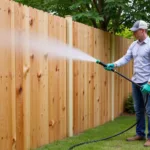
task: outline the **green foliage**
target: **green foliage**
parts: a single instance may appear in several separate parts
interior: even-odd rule
[[[97,12],[91,12],[93,11],[89,12],[86,12],[77,14],[73,16],[74,21],[75,20],[78,20],[82,18],[87,18],[96,20],[96,22],[103,21],[103,17],[100,17]]]
[[[121,33],[117,33],[115,34],[129,39],[134,38],[133,35],[132,31],[131,31],[127,28],[125,28],[124,31],[120,32]]]
[[[25,5],[30,6],[34,8],[36,8],[40,10],[42,10],[46,12],[51,13],[55,15],[57,15],[63,17],[66,15],[70,15],[69,14],[71,15],[72,12],[70,8],[69,8],[72,4],[71,0],[14,0],[14,1],[21,3]]]
[[[135,113],[134,108],[133,99],[131,93],[125,101],[125,106],[124,104],[125,112],[126,112],[130,114],[134,114]]]
[[[139,0],[14,0],[16,1],[35,8],[63,17],[66,15],[71,15],[75,21],[76,21],[101,29],[105,31],[112,32],[125,36],[130,37],[130,35],[128,31],[127,33],[127,28],[129,29],[133,24],[135,21],[141,19],[150,22],[150,5],[149,0],[143,0],[145,1]]]

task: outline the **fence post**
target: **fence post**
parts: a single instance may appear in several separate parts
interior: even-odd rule
[[[71,59],[70,59],[68,60],[67,61],[67,133],[69,137],[73,136],[73,64]],[[72,23],[72,17],[68,15],[66,16],[67,30],[66,29],[67,33],[66,36],[67,34],[66,40],[67,38],[67,45],[68,43],[71,47],[73,44],[73,38]]]
[[[114,77],[115,78],[114,73],[113,72],[111,75],[111,96],[112,110],[112,117],[111,118],[113,122],[114,118],[114,98],[115,94],[114,96],[115,89],[114,91],[115,85],[114,87],[115,83],[114,79],[115,81]],[[110,56],[111,62],[114,62],[115,60],[115,35],[113,32],[111,35],[111,49]]]

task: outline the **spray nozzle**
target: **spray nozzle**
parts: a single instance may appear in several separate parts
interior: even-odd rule
[[[108,66],[107,65],[99,60],[96,60],[96,63],[102,65],[104,67]]]
[[[96,64],[97,62],[99,65],[100,61],[101,60],[96,60]]]

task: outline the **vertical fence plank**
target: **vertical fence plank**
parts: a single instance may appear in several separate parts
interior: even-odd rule
[[[15,70],[15,29],[14,31],[15,27],[14,20],[15,16],[14,13],[15,15],[14,11],[15,7],[14,9],[14,3],[10,2],[11,4],[11,64],[12,80],[11,86],[12,88],[11,94],[12,108],[12,150],[16,150],[16,91],[15,87],[16,89],[16,85],[15,82],[16,84],[15,72],[16,68]]]
[[[51,73],[49,77],[49,89],[50,93],[49,98],[49,105],[50,109],[49,113],[50,125],[50,140],[53,141],[58,139],[62,139],[66,134],[66,90],[66,61],[65,59],[49,56],[50,57],[49,66],[49,70]],[[64,42],[66,42],[66,30],[64,30],[64,28],[66,29],[66,23],[65,19],[64,21],[59,17],[57,17],[49,16],[49,36],[52,38],[56,38],[61,41]],[[58,49],[55,50],[58,51]]]
[[[123,112],[124,100],[125,96],[124,98],[124,91],[125,91],[124,87],[125,79],[124,79],[120,77],[120,84],[121,82],[120,86],[123,88],[119,88],[120,90],[120,102],[119,111],[119,115]],[[120,56],[121,58],[124,54],[124,49],[125,39],[124,41],[123,37],[121,37],[120,42],[120,47],[119,45],[120,52]],[[122,73],[122,74],[126,75],[125,70],[125,66],[123,66],[121,71]]]
[[[38,69],[36,65],[37,58],[37,54],[35,53],[35,49],[33,49],[32,45],[34,41],[32,41],[32,38],[29,34],[30,44],[29,42],[30,52],[30,79],[31,81],[30,86],[31,86],[30,88],[32,92],[29,94],[31,94],[30,96],[31,100],[30,105],[30,132],[31,138],[30,140],[31,148],[36,148],[37,146],[37,140],[38,136],[37,131],[38,133],[37,124],[37,114],[38,110],[37,106],[39,102],[38,103],[37,87],[38,89],[37,76],[37,69]],[[31,35],[32,33],[35,37],[37,30],[37,26],[38,22],[37,17],[37,10],[32,8],[29,8],[29,12],[30,18],[29,22],[30,28],[29,28]]]
[[[48,61],[47,52],[45,52],[49,50],[44,49],[47,47],[44,47],[44,43],[39,43],[39,49],[37,52],[37,74],[38,90],[37,88],[38,93],[36,93],[38,96],[38,101],[39,103],[37,105],[38,112],[36,112],[37,114],[37,123],[38,127],[37,129],[38,139],[37,137],[38,146],[44,145],[44,144],[48,143],[48,138],[49,140],[48,133]],[[47,38],[48,25],[47,18],[46,14],[43,13],[45,12],[39,11],[37,13],[38,24],[37,29],[37,38],[38,40],[42,40]]]
[[[21,9],[23,10],[22,16],[23,22],[22,29],[23,33],[23,41],[24,41],[22,46],[23,60],[23,113],[24,117],[23,124],[24,129],[23,132],[24,146],[24,150],[30,149],[30,100],[31,102],[30,95],[30,63],[30,59],[29,42],[29,10],[27,6],[25,6]]]
[[[94,105],[93,101],[94,93],[94,63],[89,62],[88,65],[88,86],[87,84],[88,88],[88,107],[89,115],[88,124],[88,128],[93,127],[94,127]],[[91,27],[89,32],[88,41],[89,45],[88,47],[88,51],[89,55],[93,56],[94,58],[94,39],[95,41],[94,36],[94,28]]]
[[[120,109],[120,105],[121,99],[120,100],[121,93],[121,89],[120,89],[118,84],[120,84],[122,88],[122,78],[121,77],[117,75],[117,84],[118,82],[117,87],[117,101],[118,99],[117,108],[117,112],[116,117],[119,116]],[[121,38],[120,40],[119,36],[116,37],[117,39],[116,43],[117,41],[117,52],[118,54],[117,59],[119,59],[121,52],[120,45],[121,45],[120,41],[121,43]],[[122,69],[122,68],[121,66],[118,70],[119,70],[120,73]]]
[[[73,87],[73,107],[74,105],[73,110],[73,119],[74,117],[73,124],[74,122],[73,126],[74,134],[80,133],[79,132],[79,116],[78,118],[79,114],[78,109],[77,109],[79,105],[77,104],[79,104],[78,100],[79,102],[78,97],[79,93],[78,89],[79,85],[78,86],[79,82],[78,84],[79,69],[77,63],[77,62],[76,60],[73,64],[73,75],[74,73],[73,80],[73,84],[74,82]],[[77,28],[78,27],[76,23],[74,21],[73,24],[73,45],[74,47],[77,46],[78,42],[77,44],[78,33]]]
[[[83,115],[83,119],[82,117],[83,123],[83,130],[87,130],[87,72],[88,74],[87,69],[87,62],[83,62],[83,84],[84,82],[83,87],[82,95],[83,97],[82,99],[84,103],[83,108],[84,106]],[[88,28],[85,28],[84,26],[86,25],[83,25],[83,35],[83,39],[85,39],[83,42],[83,47],[84,53],[87,53],[87,48],[88,40],[87,41],[88,34],[87,36],[88,32]]]
[[[99,99],[98,94],[99,96],[98,88],[99,72],[98,74],[100,67],[100,66],[96,64],[94,64],[94,126],[98,126],[99,123],[102,116],[100,118],[100,110],[99,106],[100,108],[99,101],[100,103]],[[98,29],[95,29],[94,32],[94,57],[96,58],[100,58],[103,56],[99,56],[99,52],[97,51],[101,51],[102,46],[101,45],[103,42],[102,43],[103,38],[101,38],[101,32],[98,31]],[[102,73],[100,76],[100,80],[102,81],[101,79],[103,78]],[[100,45],[99,42],[98,41],[100,40]],[[103,108],[103,107],[104,106],[100,107]],[[102,100],[101,103],[103,100],[102,98]]]
[[[77,61],[75,61],[74,66],[75,70],[74,68],[75,77],[76,81],[74,80],[75,85],[74,83],[75,94],[74,99],[75,97],[74,102],[74,113],[75,117],[74,115],[75,121],[74,119],[75,126],[74,124],[75,128],[75,132],[76,130],[78,134],[80,132],[82,131],[82,118],[83,118],[82,114],[83,110],[82,109],[83,103],[83,99],[81,99],[82,87],[83,85],[82,80],[83,82],[82,73],[82,64],[80,60]],[[82,45],[82,40],[80,39],[83,39],[82,35],[84,35],[80,32],[82,31],[81,24],[74,23],[74,30],[75,30],[74,32],[76,33],[74,37],[73,36],[74,41],[73,45],[78,48],[81,49]]]
[[[80,100],[80,107],[79,105],[80,109],[79,112],[80,114],[79,119],[80,117],[80,121],[79,125],[80,125],[79,127],[81,132],[85,131],[84,130],[84,99],[83,95],[84,81],[83,79],[84,75],[84,62],[80,61],[80,66],[79,73],[80,83],[79,87],[80,86],[79,96]],[[83,37],[84,33],[83,28],[84,30],[83,24],[80,24],[80,28],[78,28],[79,35],[78,39],[79,38],[78,42],[79,46],[79,49],[82,49],[84,52],[84,46],[83,48],[84,44],[83,46],[84,42],[83,39],[84,39]]]
[[[116,73],[114,77],[115,77],[114,84],[115,82],[115,89],[114,94],[115,92],[114,96],[115,94],[114,101],[115,99],[114,104],[114,117],[116,118],[118,115],[118,111],[119,99],[118,86],[119,83],[118,80],[119,77]],[[120,46],[117,45],[118,39],[118,37],[115,37],[115,60],[118,60],[119,57],[118,54],[119,56],[118,51],[118,47]],[[119,67],[118,71],[120,69]]]
[[[60,114],[59,116],[60,112],[60,88],[62,87],[59,87],[59,81],[60,65],[60,60],[56,57],[55,63],[54,67],[55,67],[53,71],[54,75],[54,82],[53,80],[54,85],[54,89],[58,89],[57,93],[55,90],[54,93],[54,111],[53,109],[54,113],[54,118],[55,122],[54,127],[55,132],[54,133],[54,140],[55,140],[59,139],[60,133]],[[54,33],[55,33],[54,37],[57,38],[58,38],[59,28],[58,29],[59,25],[59,22],[58,17],[55,17],[54,20]]]
[[[17,58],[15,62],[16,64],[16,97],[16,128],[17,126],[16,133],[16,149],[24,149],[24,142],[23,121],[23,58],[22,54],[23,55],[21,47],[22,46],[17,44],[19,43],[20,45],[22,41],[20,37],[21,37],[22,27],[23,22],[22,19],[22,5],[15,3],[15,7],[14,11],[15,15],[14,14],[15,19],[14,24],[16,32],[15,47],[15,52],[16,58]]]
[[[80,92],[80,104],[81,106],[79,107],[82,107],[80,111],[80,128],[82,133],[84,130],[84,83],[85,85],[84,80],[84,62],[82,61],[80,61],[80,66],[81,64],[80,69],[80,84],[81,82],[80,87],[81,87]],[[81,48],[84,52],[84,39],[83,41],[84,37],[84,28],[83,26],[85,25],[81,24],[80,25],[80,30],[79,28],[80,34],[80,39],[79,44],[80,50]]]
[[[0,149],[10,150],[12,147],[12,122],[11,109],[12,111],[11,102],[11,83],[12,79],[11,64],[11,53],[10,49],[11,43],[10,44],[11,36],[11,18],[10,5],[9,1],[3,0],[5,1],[0,1],[0,17],[2,20],[0,24],[0,42],[1,40],[0,47],[0,90],[0,96],[1,94],[0,103]]]
[[[105,82],[106,88],[106,97],[107,101],[106,106],[106,116],[107,120],[105,121],[110,121],[111,119],[112,112],[112,108],[111,93],[111,87],[110,89],[111,85],[111,74],[108,72],[106,72],[106,78]],[[104,46],[105,52],[105,62],[109,62],[110,60],[110,47],[111,47],[110,43],[111,45],[110,40],[111,36],[110,33],[106,32],[105,33],[105,37],[104,44],[105,48]]]
[[[43,117],[45,118],[44,127],[45,128],[44,132],[45,140],[44,142],[45,144],[49,142],[49,118],[48,109],[49,111],[48,105],[49,101],[48,103],[48,73],[49,75],[48,70],[48,54],[46,53],[44,53],[44,57],[43,64],[44,69],[43,71],[45,75],[45,82],[43,90],[45,91],[43,96],[44,100]],[[44,30],[44,34],[43,34],[45,38],[48,38],[48,14],[46,13],[44,13],[44,24],[43,26]]]
[[[48,69],[49,69],[48,71],[49,73],[48,86],[49,84],[48,88],[49,96],[48,94],[49,100],[49,140],[50,142],[54,141],[55,125],[54,115],[55,115],[54,111],[55,107],[54,108],[55,100],[55,96],[54,98],[55,91],[54,87],[55,83],[55,75],[53,70],[54,70],[55,63],[53,58],[50,57],[49,60]],[[55,36],[54,35],[54,17],[50,15],[48,17],[48,35],[51,37]]]
[[[108,105],[109,101],[108,94],[108,85],[109,87],[108,82],[108,76],[110,72],[104,70],[104,67],[103,69],[104,73],[103,78],[103,82],[102,86],[103,84],[104,99],[105,99],[104,102],[104,112],[103,117],[104,115],[103,123],[107,122],[108,121],[107,117],[108,119],[108,114],[109,110]],[[101,51],[99,55],[103,55],[103,60],[104,62],[108,62],[109,61],[108,59],[108,55],[107,57],[108,53],[108,47],[109,43],[108,38],[106,35],[108,33],[104,32],[103,31],[103,36],[104,40],[102,52]]]
[[[84,87],[84,92],[83,90],[84,99],[84,130],[87,130],[88,128],[88,115],[89,117],[88,111],[89,113],[88,104],[88,72],[89,74],[88,69],[88,63],[90,62],[84,62],[84,84],[85,82]],[[89,33],[90,27],[86,28],[84,28],[84,33],[85,31],[84,37],[85,41],[84,42],[84,49],[85,49],[84,51],[87,55],[88,53],[89,39]]]

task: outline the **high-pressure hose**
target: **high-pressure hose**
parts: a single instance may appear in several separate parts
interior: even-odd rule
[[[127,80],[134,84],[140,88],[142,87],[138,84],[134,82],[125,76],[113,69],[110,70],[115,73],[116,73]],[[102,65],[104,67],[108,66],[107,65],[99,60],[96,60],[96,63]]]
[[[125,130],[122,131],[118,133],[108,137],[95,140],[88,141],[76,144],[70,147],[68,150],[71,150],[75,148],[76,147],[83,145],[97,142],[107,140],[120,135],[126,132],[132,128],[137,125],[137,123],[141,120],[139,120],[131,126]],[[138,84],[134,82],[125,76],[113,69],[110,70],[115,73],[116,73],[127,80],[134,84],[140,88],[142,87]],[[102,65],[104,67],[108,66],[107,65],[99,60],[96,60],[96,63]],[[145,104],[145,108],[148,100],[148,93],[147,95],[146,101]]]

